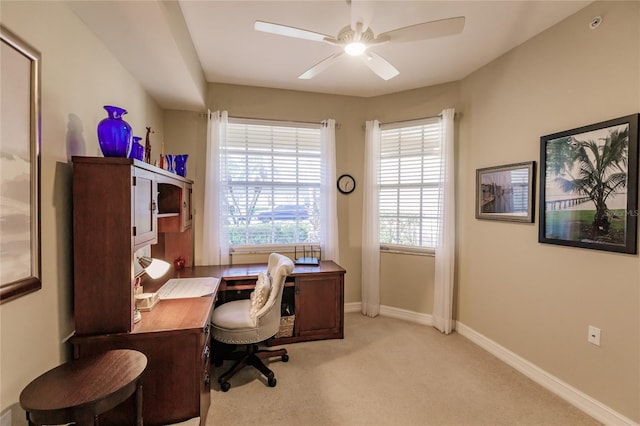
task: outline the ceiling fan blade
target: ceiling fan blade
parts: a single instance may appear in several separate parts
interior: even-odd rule
[[[398,75],[399,71],[392,65],[387,61],[379,55],[373,52],[367,52],[362,58],[365,64],[375,73],[381,78],[385,80],[388,80]]]
[[[465,16],[450,18],[422,23],[393,30],[379,35],[376,39],[384,40],[388,39],[395,42],[408,42],[446,36],[457,34],[462,32],[465,22]]]
[[[319,33],[293,27],[262,21],[255,21],[254,28],[255,30],[283,36],[316,41],[320,41],[335,42],[336,40],[332,37]]]
[[[306,71],[297,78],[301,79],[310,79],[317,75],[323,71],[327,68],[338,58],[345,52],[341,51],[328,57],[316,64],[308,70]]]

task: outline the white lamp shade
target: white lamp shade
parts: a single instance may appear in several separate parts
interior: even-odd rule
[[[169,270],[171,266],[168,262],[159,259],[147,257],[139,257],[138,260],[139,264],[144,268],[146,273],[153,279],[157,279],[166,274]]]

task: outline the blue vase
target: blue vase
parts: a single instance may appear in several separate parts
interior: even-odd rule
[[[144,161],[145,147],[141,144],[140,143],[141,137],[133,136],[133,141],[131,149],[129,156],[129,158],[138,159],[136,160]]]
[[[189,156],[185,154],[183,155],[176,155],[175,158],[175,172],[179,175],[183,177],[186,177],[186,164],[188,157]]]
[[[166,170],[172,173],[175,173],[174,164],[174,155],[170,154],[164,154],[164,159]]]
[[[127,158],[130,154],[132,143],[132,130],[130,125],[122,119],[122,116],[128,112],[124,109],[114,106],[103,106],[108,113],[108,117],[100,121],[97,127],[98,139],[101,150],[105,157],[116,157]]]

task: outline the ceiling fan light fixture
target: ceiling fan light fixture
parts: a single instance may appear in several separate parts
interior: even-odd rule
[[[344,50],[347,54],[353,56],[357,56],[362,55],[365,51],[367,47],[364,43],[358,42],[352,42],[345,45]]]
[[[368,51],[369,47],[381,45],[388,42],[405,42],[416,41],[459,34],[463,31],[465,20],[464,16],[425,22],[400,28],[380,34],[376,37],[371,29],[361,21],[353,21],[356,16],[352,14],[352,23],[341,29],[336,38],[331,37],[323,34],[284,25],[260,21],[255,22],[254,28],[259,31],[295,38],[324,42],[341,48],[340,51],[322,60],[299,76],[299,79],[310,79],[324,70],[338,58],[345,53],[351,56],[359,56],[363,61],[376,75],[384,80],[388,80],[399,75],[399,71],[385,59],[373,51]]]

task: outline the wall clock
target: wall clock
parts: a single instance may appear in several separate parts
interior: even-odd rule
[[[351,175],[347,174],[342,174],[337,180],[337,187],[340,192],[344,194],[349,194],[355,190],[356,184],[355,179]]]

